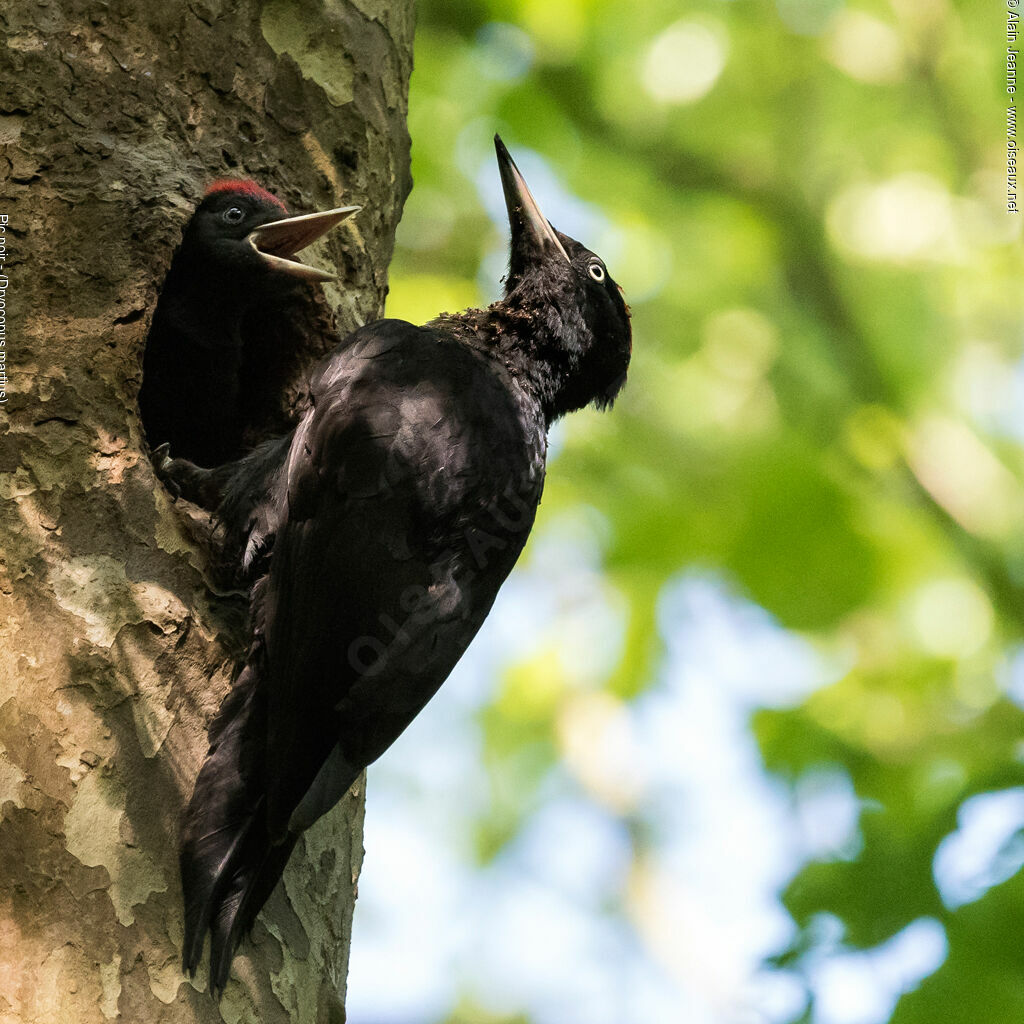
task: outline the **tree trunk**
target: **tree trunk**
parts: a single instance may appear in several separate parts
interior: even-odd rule
[[[0,539],[0,1024],[74,1022],[341,1021],[355,885],[361,859],[362,794],[353,794],[306,835],[241,954],[220,1007],[207,994],[205,970],[193,983],[180,973],[181,895],[176,853],[180,817],[206,750],[206,727],[228,689],[245,640],[244,598],[218,592],[193,523],[154,480],[137,412],[141,355],[157,293],[185,223],[205,184],[217,176],[253,177],[299,213],[354,202],[365,208],[318,256],[341,274],[318,301],[321,321],[334,317],[338,335],[304,343],[309,358],[358,324],[381,315],[395,228],[410,184],[405,119],[413,24],[412,0],[196,0],[161,4],[134,0],[8,0],[0,11],[0,170],[0,259],[0,358]]]

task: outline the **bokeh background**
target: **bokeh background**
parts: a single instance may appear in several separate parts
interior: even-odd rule
[[[508,233],[490,137],[500,130],[551,222],[603,255],[633,307],[634,357],[628,386],[610,415],[587,411],[557,425],[540,519],[524,558],[459,669],[399,743],[369,773],[365,865],[356,917],[348,1003],[350,1024],[1013,1024],[1024,1020],[1024,298],[1020,215],[1005,213],[1005,12],[999,3],[940,0],[421,0],[410,116],[415,186],[401,226],[388,313],[418,322],[498,297]]]

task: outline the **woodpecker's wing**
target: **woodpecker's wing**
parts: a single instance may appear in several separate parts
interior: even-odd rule
[[[314,406],[296,432],[285,469],[273,554],[260,608],[267,653],[267,810],[270,833],[276,840],[307,826],[342,797],[362,768],[385,750],[437,690],[477,631],[526,539],[538,498],[543,472],[543,431],[525,420],[507,387],[478,354],[439,332],[383,320],[359,331],[346,354],[330,361],[313,387]],[[516,497],[528,513],[489,528],[483,548],[473,540],[490,505],[501,499],[510,479],[522,484]]]

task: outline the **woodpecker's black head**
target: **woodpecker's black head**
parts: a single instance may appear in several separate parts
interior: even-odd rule
[[[572,238],[555,230],[543,215],[500,137],[494,138],[511,228],[509,273],[506,279],[506,305],[533,317],[537,323],[538,357],[550,364],[557,379],[550,383],[556,393],[548,402],[556,416],[593,403],[602,408],[610,405],[624,384],[631,353],[630,313],[618,285],[611,277],[602,259]]]
[[[298,280],[322,281],[333,279],[336,275],[296,261],[294,255],[360,208],[353,206],[291,218],[282,201],[251,181],[225,180],[211,184],[186,229],[181,248],[175,261],[183,269],[210,276],[228,290],[286,285]]]

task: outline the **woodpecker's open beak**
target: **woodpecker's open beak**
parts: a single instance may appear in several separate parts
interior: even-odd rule
[[[524,179],[500,137],[496,133],[494,140],[512,234],[512,250],[514,255],[524,244],[539,251],[556,250],[569,262],[568,256],[554,229],[541,212]]]
[[[265,223],[255,228],[248,236],[249,242],[270,268],[310,281],[323,281],[336,279],[336,275],[296,261],[292,257],[324,234],[333,227],[360,210],[360,206],[349,206],[318,213],[303,215]]]

